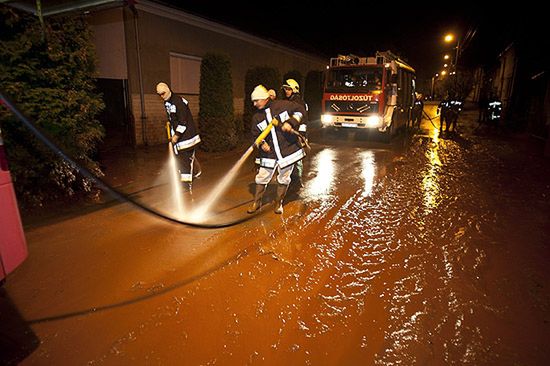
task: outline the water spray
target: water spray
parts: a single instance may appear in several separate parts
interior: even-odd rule
[[[240,168],[251,154],[255,148],[253,147],[259,148],[260,145],[271,131],[273,127],[278,125],[280,122],[276,119],[272,119],[268,125],[260,134],[252,144],[213,190],[203,203],[192,212],[194,219],[201,222],[207,219],[207,214],[212,206],[225,191],[229,185],[234,179]]]
[[[183,194],[177,167],[178,167],[178,163],[176,159],[178,152],[177,148],[172,142],[172,136],[170,123],[166,121],[166,128],[168,140],[169,161],[170,179],[171,190],[172,196],[174,200],[175,204],[174,210],[177,218],[182,219],[184,215],[184,209]]]

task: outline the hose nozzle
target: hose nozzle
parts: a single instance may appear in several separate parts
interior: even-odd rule
[[[168,122],[166,122],[166,128],[168,140],[171,141],[171,132],[170,123]]]
[[[173,151],[175,155],[180,155],[178,154],[178,150],[177,148],[172,142],[171,126],[169,122],[166,122],[166,128],[168,140],[169,145],[172,146]]]
[[[273,127],[278,125],[279,123],[279,121],[275,118],[274,118],[256,139],[254,143],[254,144],[257,148],[260,145],[270,132]]]

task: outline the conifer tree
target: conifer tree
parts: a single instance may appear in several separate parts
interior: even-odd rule
[[[231,73],[231,65],[229,57],[224,54],[208,53],[203,58],[201,64],[200,92],[199,111],[199,128],[202,141],[201,148],[207,151],[228,151],[235,147],[237,142],[237,134],[234,115],[232,82]]]
[[[69,155],[98,176],[103,175],[94,157],[97,146],[103,136],[103,129],[96,117],[104,107],[101,97],[95,90],[94,77],[96,60],[90,29],[83,17],[64,17],[46,18],[42,25],[37,17],[0,5],[0,88],[15,104],[19,109]],[[89,192],[92,188],[90,182],[79,175],[76,170],[51,152],[5,108],[0,108],[0,122],[16,190],[25,203],[41,204],[46,198],[57,198],[71,196],[78,192]]]

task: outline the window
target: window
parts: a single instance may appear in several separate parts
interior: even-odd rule
[[[342,92],[369,93],[376,90],[381,90],[382,68],[355,68],[348,68],[334,69],[329,71],[325,92]]]
[[[183,94],[199,94],[200,84],[200,67],[202,59],[198,57],[174,53],[170,53],[170,64],[171,86],[172,90],[176,93]]]

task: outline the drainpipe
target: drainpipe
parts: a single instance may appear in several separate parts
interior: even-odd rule
[[[140,116],[142,131],[142,143],[147,146],[148,144],[147,140],[146,127],[146,122],[147,118],[145,110],[144,95],[143,83],[142,68],[141,60],[140,43],[139,35],[138,18],[138,14],[137,10],[134,6],[130,6],[134,16],[134,30],[136,46],[137,57],[138,69],[138,76],[140,92],[140,108],[141,116]]]

